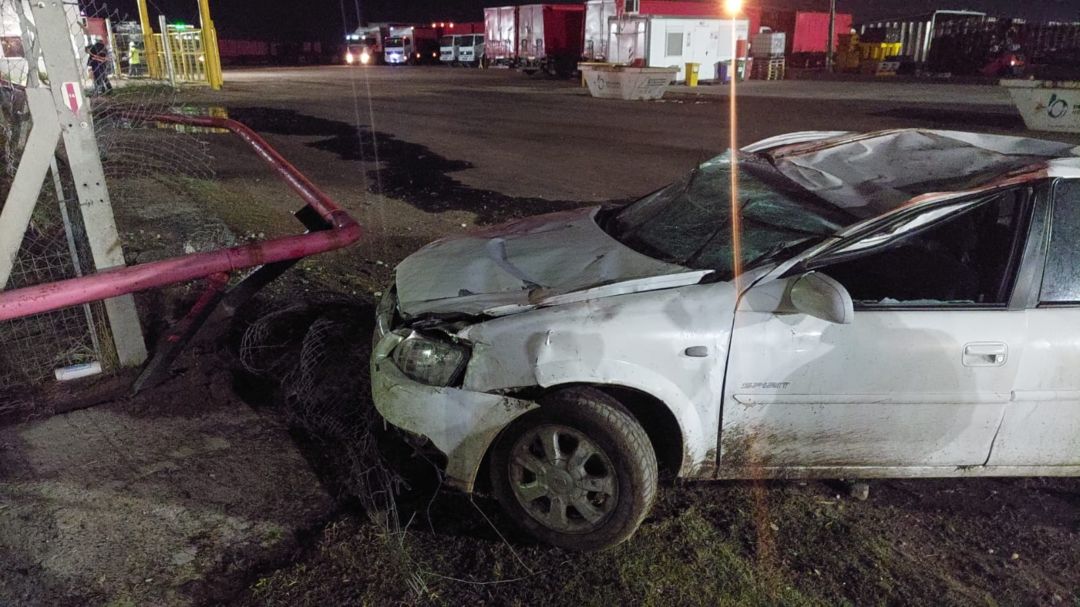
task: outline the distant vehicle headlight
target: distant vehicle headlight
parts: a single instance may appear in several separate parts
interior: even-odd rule
[[[347,52],[347,53],[345,57],[346,63],[350,65],[354,63],[356,59],[352,52]]]
[[[371,60],[371,56],[369,52],[365,50],[361,53],[360,58],[360,62],[365,65],[369,64]]]
[[[453,343],[447,340],[432,338],[410,331],[407,338],[399,344],[392,354],[392,359],[395,364],[405,375],[414,380],[428,385],[442,387],[451,385],[462,375],[470,356],[470,351],[466,346]]]

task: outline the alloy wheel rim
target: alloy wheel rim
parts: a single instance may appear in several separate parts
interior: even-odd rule
[[[616,507],[618,498],[618,479],[610,458],[600,447],[578,430],[565,426],[548,424],[532,429],[524,434],[513,446],[509,467],[512,490],[517,501],[531,517],[549,529],[563,533],[588,533],[601,526]]]

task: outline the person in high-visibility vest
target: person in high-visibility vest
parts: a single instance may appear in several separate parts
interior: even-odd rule
[[[133,77],[142,75],[142,50],[133,40],[129,44],[129,75]]]

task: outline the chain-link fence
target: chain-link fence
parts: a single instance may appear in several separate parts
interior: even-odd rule
[[[120,217],[157,212],[155,217],[145,217],[148,225],[172,212],[191,182],[213,178],[213,160],[205,143],[174,128],[158,128],[148,117],[174,110],[177,93],[173,88],[147,82],[121,82],[108,94],[91,68],[92,55],[103,52],[112,60],[116,56],[107,19],[115,16],[93,1],[66,4],[73,46],[85,76],[84,89],[93,118],[104,172],[115,212]],[[0,409],[16,392],[51,380],[57,371],[85,364],[99,364],[106,373],[116,368],[116,356],[103,305],[98,303],[0,323]],[[0,288],[6,290],[55,282],[94,272],[94,262],[66,152],[60,145],[22,240],[9,278]],[[25,89],[49,84],[43,60],[35,56],[37,40],[30,7],[26,0],[0,0],[0,211],[6,203],[33,125]],[[208,228],[194,217],[196,204],[188,204],[188,221],[177,231],[195,233],[212,228],[214,234],[194,240],[207,242],[185,249],[185,243],[174,244],[172,250],[158,244],[155,256],[164,257],[233,243],[233,236],[216,224]],[[118,226],[126,248],[131,239],[122,219]]]
[[[99,306],[82,306],[0,324],[0,391],[41,383],[54,375],[55,370],[95,362],[106,362],[98,331],[105,326]],[[58,158],[53,165],[56,169],[43,186],[4,289],[14,289],[76,277],[89,271],[85,233],[79,220],[78,204],[70,178],[64,179],[63,158]],[[5,0],[0,5],[0,110],[0,137],[3,141],[0,192],[7,198],[32,126],[24,86],[35,86],[42,77],[41,69],[31,57],[34,43],[29,5],[25,2]]]

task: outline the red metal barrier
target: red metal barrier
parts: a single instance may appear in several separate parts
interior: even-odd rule
[[[194,254],[135,266],[111,269],[78,278],[10,291],[0,292],[0,321],[11,320],[209,276],[282,261],[293,260],[342,248],[357,242],[361,236],[361,228],[351,216],[320,190],[261,137],[245,125],[231,119],[172,115],[162,115],[139,118],[146,121],[211,128],[227,129],[248,143],[302,199],[330,225],[330,229],[215,251]]]

